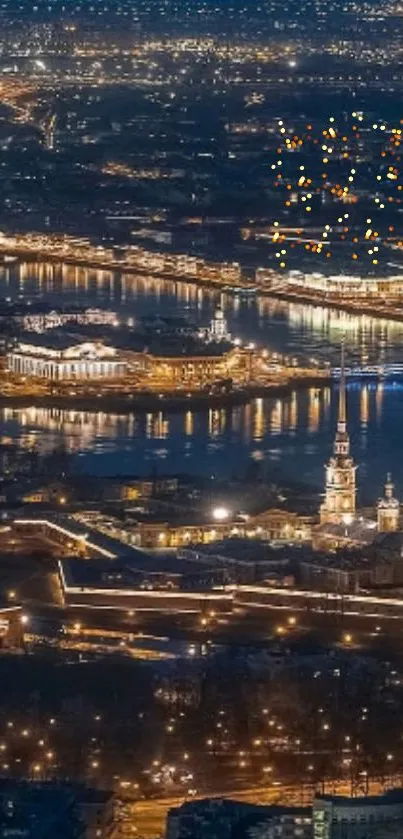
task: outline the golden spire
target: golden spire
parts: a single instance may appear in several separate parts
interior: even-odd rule
[[[346,393],[345,370],[345,340],[343,337],[341,345],[341,370],[340,379],[339,396],[338,419],[338,431],[342,432],[346,432]]]
[[[344,458],[349,457],[350,442],[347,430],[346,390],[345,371],[345,347],[344,337],[341,346],[341,370],[339,392],[338,417],[334,445],[334,453],[336,457]]]
[[[392,499],[393,495],[394,485],[392,481],[392,477],[390,472],[388,472],[386,481],[385,486],[385,498],[388,499]]]

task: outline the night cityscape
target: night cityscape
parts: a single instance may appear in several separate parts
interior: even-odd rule
[[[396,0],[108,0],[4,0],[0,4],[0,640],[0,839],[399,839],[403,834],[403,465],[401,434],[403,388],[403,5]]]

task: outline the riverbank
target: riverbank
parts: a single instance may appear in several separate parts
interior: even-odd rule
[[[231,294],[230,288],[233,284],[234,293],[249,294],[252,289],[256,289],[256,295],[263,297],[333,309],[355,315],[365,315],[382,319],[403,322],[403,307],[393,307],[382,301],[369,303],[363,298],[344,300],[334,299],[309,290],[298,291],[291,289],[268,288],[243,277],[232,283],[226,277],[215,278],[210,275],[200,276],[189,274],[181,274],[176,270],[159,270],[154,267],[147,268],[118,260],[107,261],[92,254],[90,258],[80,255],[55,254],[47,251],[34,250],[21,247],[4,247],[0,245],[0,257],[13,257],[34,263],[42,260],[57,265],[66,265],[142,277],[147,277],[173,283],[183,283]]]
[[[387,304],[369,304],[364,300],[359,298],[355,301],[351,300],[345,301],[330,299],[312,292],[305,291],[302,293],[289,290],[273,290],[261,292],[259,290],[258,294],[264,296],[305,305],[311,305],[320,308],[326,308],[344,312],[355,315],[373,317],[386,320],[393,320],[399,322],[403,322],[403,308],[395,309],[391,310]]]
[[[62,255],[57,255],[46,252],[37,252],[22,248],[2,249],[0,244],[0,254],[3,258],[8,256],[34,263],[42,261],[58,265],[68,265],[74,267],[117,273],[155,279],[175,283],[183,283],[216,290],[221,292],[229,285],[228,280],[216,280],[210,277],[203,278],[191,275],[179,274],[177,272],[147,268],[140,265],[131,265],[122,261],[107,261],[99,259]],[[244,281],[236,286],[246,291],[256,285]]]
[[[239,405],[246,405],[256,398],[278,397],[294,391],[315,387],[319,389],[331,384],[331,378],[322,374],[265,386],[257,385],[224,393],[214,394],[201,394],[200,392],[175,394],[155,394],[143,392],[129,395],[101,395],[97,397],[92,396],[59,394],[39,395],[33,393],[8,395],[0,394],[0,407],[9,407],[19,409],[25,409],[32,407],[51,409],[125,414],[134,412],[155,412],[163,410],[167,412],[181,412],[191,410],[205,410],[217,408],[229,408]]]

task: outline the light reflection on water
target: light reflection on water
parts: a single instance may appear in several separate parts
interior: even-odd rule
[[[19,409],[3,408],[0,412],[0,439],[17,438],[23,448],[50,452],[63,441],[73,455],[77,468],[96,474],[148,474],[156,468],[159,473],[176,471],[229,477],[233,474],[243,474],[251,459],[259,461],[268,473],[294,480],[303,480],[320,488],[323,481],[323,464],[329,455],[336,421],[337,398],[333,398],[329,387],[322,390],[311,388],[306,391],[294,391],[280,398],[256,399],[249,405],[226,409],[168,414],[162,412],[122,415],[39,408]],[[368,383],[364,386],[352,385],[347,389],[353,452],[359,467],[359,482],[368,481],[368,495],[378,495],[386,470],[391,469],[397,482],[403,487],[403,458],[399,457],[401,444],[400,419],[403,413],[403,386]]]
[[[207,323],[218,302],[223,306],[233,334],[245,340],[254,340],[274,346],[279,350],[334,360],[338,354],[341,337],[345,335],[349,354],[362,361],[403,361],[403,324],[306,305],[264,298],[241,300],[236,297],[184,283],[73,266],[37,262],[0,266],[0,295],[8,295],[14,299],[19,295],[32,300],[42,297],[53,305],[73,303],[110,307],[119,312],[123,319],[148,314],[184,314],[197,324]]]
[[[312,388],[306,392],[292,392],[279,399],[257,400],[245,407],[168,415],[164,413],[122,415],[38,409],[0,411],[0,434],[18,438],[22,446],[50,451],[64,439],[68,450],[74,453],[77,467],[99,474],[145,474],[156,468],[161,472],[183,471],[226,476],[244,470],[252,457],[270,471],[289,478],[303,479],[319,487],[323,484],[323,462],[329,455],[335,424],[335,402],[328,387],[322,391]],[[76,303],[102,306],[118,310],[122,319],[153,313],[186,316],[197,324],[206,324],[218,302],[224,307],[232,333],[246,340],[254,340],[283,352],[335,361],[338,357],[341,337],[345,334],[349,356],[364,362],[403,361],[403,324],[265,298],[243,300],[186,284],[68,266],[24,263],[0,268],[0,295],[36,299],[41,295],[54,306]],[[367,482],[371,498],[378,493],[386,471],[390,468],[403,489],[403,459],[401,455],[400,418],[403,414],[403,387],[367,383],[349,387],[349,413],[354,455],[360,466],[359,482]]]

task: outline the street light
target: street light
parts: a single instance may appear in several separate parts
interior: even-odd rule
[[[213,518],[216,521],[224,521],[228,519],[230,515],[230,510],[229,512],[228,508],[221,506],[223,507],[218,507],[214,508],[212,512]]]

